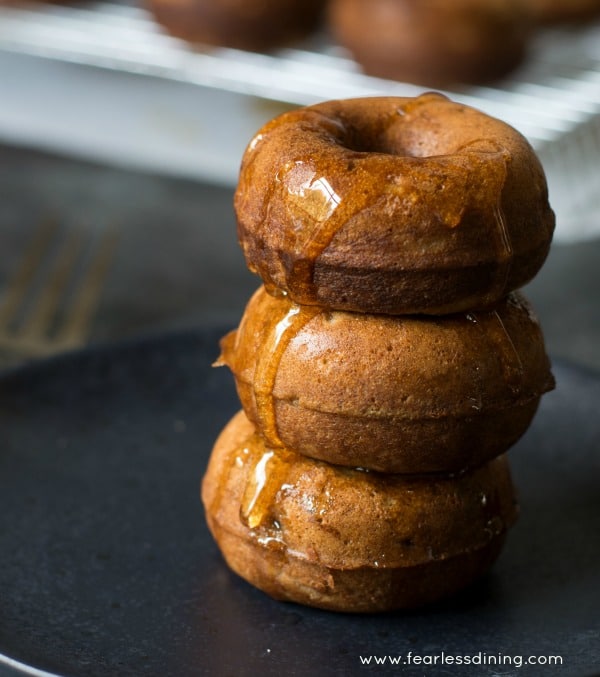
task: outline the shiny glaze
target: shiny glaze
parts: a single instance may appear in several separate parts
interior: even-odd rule
[[[480,329],[483,339],[490,345],[491,353],[497,354],[501,363],[503,377],[513,397],[517,399],[522,392],[525,372],[523,362],[502,318],[497,310],[487,312],[467,313],[466,318]]]
[[[285,285],[300,298],[319,295],[315,280],[315,267],[321,256],[350,219],[372,208],[380,196],[380,187],[384,182],[381,176],[382,171],[386,172],[386,180],[390,180],[389,168],[381,168],[383,155],[373,158],[363,157],[355,159],[352,171],[356,177],[356,184],[341,185],[334,170],[318,166],[314,159],[308,157],[297,160],[277,175],[276,179],[287,193],[286,200],[287,219],[284,228],[284,250],[292,253],[285,277]],[[450,230],[461,227],[468,209],[480,213],[482,224],[489,224],[489,237],[497,257],[497,270],[487,292],[485,303],[501,296],[507,285],[513,253],[510,236],[500,199],[506,175],[505,154],[500,151],[481,151],[474,148],[462,150],[460,157],[432,158],[404,157],[402,170],[385,189],[401,203],[411,204],[426,201],[429,218]],[[458,197],[449,198],[448,182],[456,183],[451,190],[460,190]],[[486,184],[479,184],[475,177],[486,175]],[[434,186],[425,193],[421,187],[429,182]]]
[[[241,452],[245,455],[250,468],[247,481],[240,505],[240,519],[249,529],[254,529],[263,525],[268,517],[270,509],[280,489],[285,482],[293,456],[282,449],[276,451],[265,446],[258,436],[253,436]]]
[[[270,511],[278,493],[285,481],[295,455],[285,449],[271,449],[266,447],[263,439],[256,433],[247,437],[242,445],[225,458],[210,507],[210,512],[216,514],[223,508],[224,495],[231,477],[238,469],[247,468],[247,476],[239,507],[239,520],[252,531],[261,527],[260,538],[262,544],[270,548],[280,548],[284,545],[280,532],[280,526],[276,521],[269,519]]]
[[[289,309],[283,318],[273,325],[265,338],[257,360],[254,378],[254,388],[258,420],[264,437],[271,445],[282,446],[277,427],[273,391],[280,363],[285,351],[292,340],[303,327],[323,310],[317,307],[305,307],[290,303]]]
[[[248,435],[234,448],[221,447],[215,450],[217,461],[208,471],[209,484],[213,487],[209,512],[223,526],[269,550],[291,557],[317,562],[329,561],[335,566],[382,568],[413,565],[458,554],[466,548],[480,547],[507,528],[516,516],[513,492],[506,459],[498,459],[469,473],[454,475],[407,476],[377,473],[335,466],[308,459],[285,449],[272,449],[248,426]],[[451,535],[447,530],[455,528],[452,515],[469,523],[469,529],[458,529]],[[443,506],[443,515],[438,515],[433,507],[438,500]],[[374,524],[379,518],[383,521],[374,530]],[[214,485],[216,471],[220,483]]]
[[[379,249],[377,237],[385,237],[395,248],[383,253],[385,261],[399,270],[426,269],[427,257],[432,257],[431,266],[443,270],[484,264],[491,268],[491,278],[483,292],[478,308],[500,299],[508,289],[515,254],[511,232],[515,228],[515,206],[506,200],[505,187],[509,171],[512,171],[514,146],[523,140],[501,122],[495,121],[448,101],[438,94],[426,94],[414,99],[370,100],[368,105],[356,101],[333,102],[294,111],[267,123],[246,149],[236,197],[240,239],[250,268],[260,274],[271,294],[278,289],[300,303],[316,303],[320,293],[314,272],[326,253],[333,266],[361,265],[353,260],[352,245],[337,237],[349,227],[359,247],[368,247],[370,257]],[[369,244],[368,222],[377,224],[377,233],[389,227],[389,234],[379,235]],[[348,251],[349,264],[342,263]]]
[[[253,385],[258,423],[262,434],[269,444],[276,447],[284,446],[278,433],[273,392],[281,360],[291,341],[311,320],[324,310],[318,306],[301,306],[282,298],[281,303],[286,304],[286,310],[277,322],[272,322],[270,317],[263,317],[260,328],[261,336],[260,349],[257,353],[253,377]],[[243,325],[240,330],[226,335],[221,342],[221,355],[216,365],[228,364],[233,366],[234,373],[237,357],[237,353],[240,349],[238,342],[243,333]]]
[[[315,306],[298,306],[286,298],[274,298],[261,289],[248,305],[232,346],[224,349],[224,359],[235,375],[244,407],[270,445],[283,446],[283,440],[293,444],[294,425],[301,425],[301,413],[304,408],[332,417],[368,418],[371,426],[379,418],[383,427],[395,417],[414,422],[440,418],[453,419],[478,412],[484,415],[537,398],[551,387],[551,376],[538,324],[527,303],[517,294],[512,294],[493,309],[452,315],[442,318],[390,317],[322,310]],[[281,405],[295,422],[291,428],[279,431],[276,418]],[[359,378],[362,382],[353,384],[351,378]]]

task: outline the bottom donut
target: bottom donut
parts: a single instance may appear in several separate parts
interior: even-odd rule
[[[275,598],[335,611],[352,612],[374,612],[423,606],[456,592],[483,574],[499,555],[508,528],[516,519],[517,507],[507,459],[502,456],[476,469],[457,476],[390,475],[340,467],[301,456],[284,449],[268,449],[241,411],[230,421],[217,440],[201,487],[208,525],[229,567],[244,579]]]

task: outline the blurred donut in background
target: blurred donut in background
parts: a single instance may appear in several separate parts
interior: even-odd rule
[[[588,20],[596,16],[600,16],[600,0],[527,0],[527,7],[535,21],[542,24],[566,22],[575,22]]]
[[[301,39],[317,28],[327,0],[147,0],[147,6],[157,22],[170,34],[189,42],[218,46],[223,46],[254,51],[260,51],[292,43]]]
[[[333,37],[343,46],[347,48],[366,73],[375,76],[434,87],[444,87],[464,83],[481,83],[496,80],[513,70],[524,58],[531,26],[528,13],[521,0],[331,0],[329,4],[328,23]]]

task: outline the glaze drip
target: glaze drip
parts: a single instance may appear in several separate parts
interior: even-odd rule
[[[283,317],[269,327],[268,331],[262,342],[255,369],[253,384],[256,404],[257,417],[260,430],[269,444],[278,447],[283,446],[278,433],[273,392],[280,363],[286,349],[291,341],[306,324],[323,310],[319,307],[307,307],[291,303],[289,309]]]
[[[437,314],[491,306],[531,273],[521,256],[530,231],[537,238],[536,223],[550,235],[554,221],[547,205],[543,175],[532,177],[531,200],[519,207],[524,195],[521,178],[531,152],[520,135],[503,123],[433,92],[415,98],[385,97],[326,102],[294,111],[269,122],[251,143],[243,159],[235,203],[240,241],[250,269],[259,274],[271,293],[280,288],[298,303],[362,312]],[[429,296],[405,293],[405,286],[427,285],[423,273],[429,268],[440,286]],[[443,286],[444,277],[456,282],[460,290]],[[541,260],[546,242],[535,246],[535,254]],[[373,283],[363,292],[359,285],[366,279]],[[532,211],[541,197],[546,207]]]
[[[478,206],[485,222],[491,225],[490,239],[495,250],[495,257],[498,263],[490,281],[483,305],[488,305],[504,295],[507,290],[514,254],[509,225],[506,218],[502,204],[503,189],[508,175],[508,166],[510,155],[507,150],[488,139],[477,139],[460,148],[460,152],[467,153],[479,168],[477,175],[487,177],[481,187],[481,196],[477,200],[473,200],[473,204]]]
[[[249,425],[248,435],[237,439],[234,446],[220,447],[217,452],[218,463],[208,470],[225,476],[226,489],[221,498],[221,505],[210,508],[214,520],[232,533],[249,539],[277,555],[296,557],[340,569],[366,567],[382,568],[423,564],[431,558],[442,559],[485,544],[490,536],[505,529],[513,521],[515,513],[509,470],[505,459],[499,459],[466,473],[413,477],[362,472],[311,460],[285,449],[269,449]],[[440,501],[440,515],[434,508],[436,501]],[[459,524],[469,524],[469,530],[461,529]],[[216,476],[208,481],[213,487]]]
[[[498,257],[498,265],[490,285],[485,302],[489,303],[505,294],[509,286],[509,279],[511,271],[513,256],[513,249],[509,230],[501,204],[499,202],[494,209],[495,222],[496,226],[494,232]]]
[[[342,196],[337,192],[332,183],[314,164],[310,159],[289,163],[277,176],[277,181],[281,183],[286,194],[285,202],[290,226],[287,230],[287,241],[294,254],[292,261],[285,267],[288,287],[312,295],[318,294],[314,282],[314,268],[319,257],[332,241],[339,228],[343,225],[343,218],[336,218],[336,212],[343,202]]]
[[[373,154],[346,151],[346,155],[352,155],[352,181],[346,176],[327,179],[328,167],[319,167],[311,160],[296,160],[277,176],[285,191],[285,250],[293,252],[283,263],[286,285],[298,301],[319,297],[319,290],[314,278],[317,262],[347,222],[357,219],[365,219],[378,203],[411,215],[425,239],[442,238],[450,244],[454,236],[443,236],[437,229],[436,222],[453,231],[468,222],[489,232],[490,251],[489,258],[497,261],[483,305],[504,295],[510,273],[513,251],[509,228],[502,207],[502,190],[507,177],[506,152],[473,145],[457,153],[424,157],[397,152]]]
[[[516,347],[498,311],[494,310],[490,312],[470,313],[466,315],[469,320],[477,325],[485,338],[499,357],[501,363],[503,378],[513,396],[517,397],[523,390],[524,366]]]
[[[276,450],[265,448],[258,435],[254,435],[244,449],[249,468],[243,495],[240,506],[240,519],[249,529],[255,529],[264,525],[279,491],[286,480],[289,470],[292,456],[283,449]],[[278,540],[272,536],[270,540]]]

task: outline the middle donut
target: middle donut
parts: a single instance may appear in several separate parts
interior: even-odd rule
[[[517,441],[530,424],[542,394],[554,385],[540,327],[524,297],[514,293],[490,310],[439,317],[370,315],[298,305],[285,298],[274,298],[261,287],[250,300],[238,329],[223,337],[218,365],[226,364],[232,370],[243,409],[269,446],[284,446],[306,456],[341,465],[394,473],[458,472],[479,465],[500,454]]]

